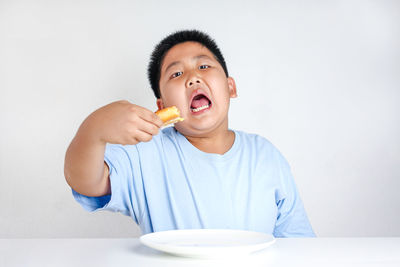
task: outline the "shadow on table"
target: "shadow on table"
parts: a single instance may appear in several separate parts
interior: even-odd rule
[[[134,253],[138,257],[149,260],[158,262],[161,261],[165,263],[169,262],[179,263],[177,262],[186,263],[190,265],[200,265],[207,264],[207,266],[225,266],[229,263],[228,267],[229,266],[265,266],[266,262],[272,263],[274,257],[272,252],[268,248],[258,252],[246,256],[238,257],[234,255],[229,258],[208,259],[196,258],[182,257],[173,255],[155,250],[151,248],[147,247],[142,244],[135,244],[129,247],[130,253]]]

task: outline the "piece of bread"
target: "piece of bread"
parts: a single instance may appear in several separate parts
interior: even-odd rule
[[[172,106],[155,112],[161,119],[164,123],[163,126],[164,126],[181,121],[185,120],[184,119],[180,117],[180,115],[179,111],[176,106]]]

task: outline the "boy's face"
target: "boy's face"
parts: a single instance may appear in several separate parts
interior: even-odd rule
[[[220,130],[226,130],[228,127],[228,114],[230,99],[236,97],[236,87],[233,78],[227,77],[222,67],[211,52],[204,46],[196,42],[184,42],[173,47],[168,51],[164,58],[161,68],[161,72],[159,84],[160,88],[161,98],[157,100],[157,104],[160,109],[175,105],[180,110],[181,116],[186,120],[175,124],[175,128],[184,135],[191,136],[198,136]]]

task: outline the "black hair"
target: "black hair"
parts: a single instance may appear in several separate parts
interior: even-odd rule
[[[222,54],[215,41],[207,34],[203,32],[196,30],[181,30],[173,33],[164,38],[160,43],[156,45],[151,55],[150,61],[148,67],[148,78],[152,89],[157,99],[161,97],[159,85],[159,82],[161,74],[161,66],[164,58],[167,52],[174,46],[178,44],[186,42],[191,41],[199,43],[204,46],[209,50],[210,50],[216,59],[222,67],[227,77],[228,77],[228,72],[224,58]]]

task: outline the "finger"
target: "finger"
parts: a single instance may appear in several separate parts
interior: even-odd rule
[[[140,117],[144,120],[153,124],[159,128],[163,126],[163,123],[161,119],[153,112],[147,109],[143,108],[141,109],[140,109],[138,113]]]
[[[135,134],[135,138],[140,142],[147,142],[151,140],[153,136],[152,135],[140,130],[137,130]]]
[[[135,145],[141,141],[137,140],[134,136],[129,136],[125,138],[124,139],[124,140],[120,142],[118,142],[118,144],[125,145]]]
[[[158,134],[160,128],[156,125],[147,121],[142,121],[144,122],[139,125],[138,124],[138,129],[144,132],[153,136]]]
[[[131,141],[132,143],[130,144],[135,145],[140,142],[137,138],[133,137],[132,137]]]

